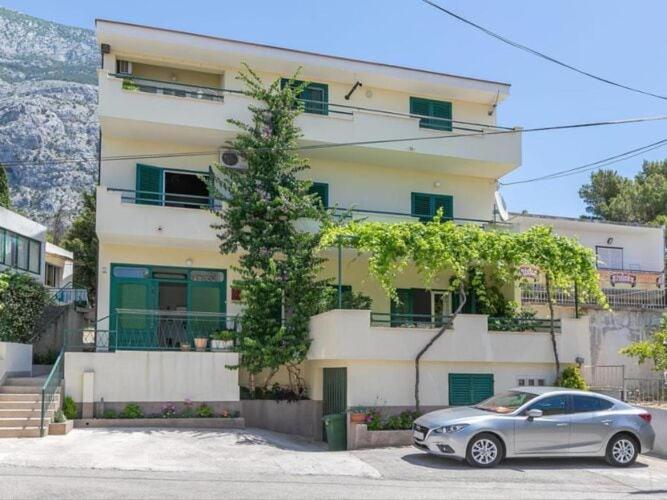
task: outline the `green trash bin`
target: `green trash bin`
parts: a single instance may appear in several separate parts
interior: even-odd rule
[[[323,417],[324,424],[328,446],[330,451],[342,451],[347,449],[346,420],[346,414],[330,414]]]

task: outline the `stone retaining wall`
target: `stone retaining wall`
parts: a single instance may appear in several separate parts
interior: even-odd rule
[[[322,440],[322,401],[305,400],[293,402],[266,400],[241,400],[241,412],[248,427],[256,427],[283,433],[297,435],[315,440]]]

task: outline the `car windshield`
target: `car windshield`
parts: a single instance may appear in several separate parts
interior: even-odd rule
[[[502,414],[510,413],[537,396],[534,394],[517,391],[508,391],[494,396],[476,405],[475,408]]]

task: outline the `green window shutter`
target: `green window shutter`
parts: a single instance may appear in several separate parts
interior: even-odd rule
[[[420,127],[448,131],[452,131],[452,103],[447,101],[439,101],[414,97],[410,97],[410,113],[416,115],[427,116],[440,119],[421,118],[419,123]]]
[[[435,214],[439,208],[443,208],[443,212],[444,218],[449,220],[453,219],[454,215],[453,206],[453,197],[444,195],[434,195],[432,198],[433,207],[432,211],[432,215],[436,215]]]
[[[328,115],[328,85],[320,83],[309,83],[296,98],[303,100],[304,112],[316,114]],[[290,81],[288,78],[281,78],[281,88],[284,88]],[[303,81],[298,80],[294,80],[292,84],[296,86],[303,84]]]
[[[449,402],[450,406],[474,405],[492,396],[494,389],[494,383],[493,374],[464,374],[450,373],[448,377],[449,381]]]
[[[136,203],[140,204],[163,205],[163,169],[161,168],[141,164],[137,164],[136,173]]]
[[[315,194],[318,198],[324,208],[328,208],[329,204],[329,186],[327,183],[313,182],[309,190],[309,194]]]
[[[432,218],[431,205],[431,199],[430,195],[426,194],[418,193],[412,193],[411,198],[411,215],[419,217],[423,221],[427,221]]]

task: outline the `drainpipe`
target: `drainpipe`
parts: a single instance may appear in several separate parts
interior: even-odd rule
[[[340,241],[338,243],[338,309],[342,309],[342,247]]]

